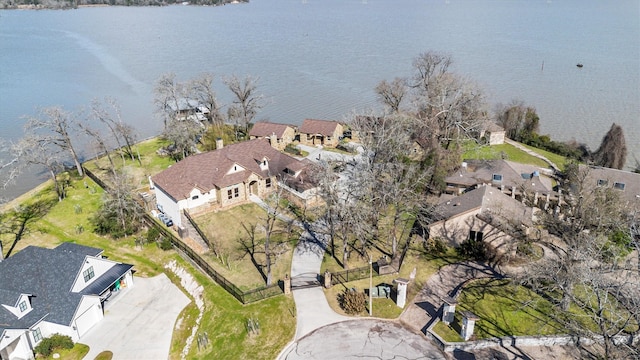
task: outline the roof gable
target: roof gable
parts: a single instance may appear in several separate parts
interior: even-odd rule
[[[311,134],[319,134],[325,136],[332,136],[337,128],[340,124],[335,121],[325,120],[309,119],[305,119],[302,124],[299,130],[300,133]]]
[[[256,139],[229,145],[217,150],[190,156],[152,177],[152,182],[176,201],[188,198],[191,191],[196,187],[206,192],[216,188],[221,189],[225,187],[240,183],[255,174],[263,178],[274,176],[282,173],[285,168],[294,168],[299,165],[300,161],[271,147],[266,139]],[[241,171],[230,172],[235,163],[245,169]],[[268,170],[262,163],[264,159],[268,159]]]
[[[277,138],[283,138],[285,131],[289,128],[293,129],[293,127],[289,125],[276,123],[266,122],[256,122],[253,126],[249,134],[251,136],[264,137],[269,136],[276,135]]]

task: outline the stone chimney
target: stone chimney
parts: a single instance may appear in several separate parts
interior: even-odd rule
[[[223,148],[224,147],[223,143],[223,139],[221,138],[217,138],[216,141],[216,149],[219,150]]]

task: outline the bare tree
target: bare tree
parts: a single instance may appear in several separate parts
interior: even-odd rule
[[[0,138],[0,153],[2,156],[0,159],[0,189],[5,189],[9,184],[13,183],[20,173],[21,168],[20,168],[18,159],[11,153],[12,145],[9,141],[4,139]],[[0,196],[0,204],[2,204],[3,200]]]
[[[610,129],[605,136],[604,136],[600,146],[593,155],[593,160],[596,165],[617,169],[622,169],[625,165],[627,154],[627,149],[624,134],[622,127],[614,123],[613,123]]]
[[[214,88],[214,74],[206,73],[189,81],[187,87],[189,96],[197,100],[209,110],[208,118],[211,123],[217,126],[224,125],[225,119],[221,111],[222,107],[219,102]]]
[[[181,119],[172,119],[163,132],[163,137],[172,142],[175,147],[175,149],[172,154],[176,160],[180,160],[196,152],[197,150],[196,146],[201,135],[204,133],[205,129],[203,125],[197,120]]]
[[[560,213],[544,214],[540,216],[542,226],[552,235],[543,241],[543,245],[553,251],[553,255],[547,256],[541,261],[530,265],[521,275],[520,280],[551,300],[554,305],[556,318],[572,332],[604,343],[605,358],[617,358],[616,350],[633,350],[629,347],[617,348],[613,345],[619,342],[619,335],[638,334],[640,314],[637,299],[640,294],[640,284],[637,279],[637,269],[633,269],[625,259],[628,255],[631,239],[626,221],[629,212],[615,190],[608,188],[594,188],[586,182],[588,169],[569,168],[566,203]],[[569,312],[571,308],[579,310],[577,316],[575,311]]]
[[[168,73],[162,75],[157,81],[154,88],[154,101],[156,108],[156,113],[162,118],[165,130],[167,129],[168,123],[176,117],[176,111],[180,108],[179,103],[184,97],[184,90],[182,85],[176,81],[176,75],[173,73]]]
[[[134,144],[136,143],[137,137],[135,129],[130,125],[124,122],[122,119],[119,105],[116,103],[115,99],[109,98],[105,98],[105,106],[101,105],[98,101],[94,100],[91,107],[91,111],[93,118],[106,125],[109,129],[113,138],[116,142],[117,148],[124,151],[126,155],[135,161],[135,155],[133,149]]]
[[[288,242],[294,237],[292,221],[283,216],[283,189],[279,188],[270,197],[265,200],[267,207],[265,216],[262,216],[258,222],[253,224],[242,223],[243,228],[245,229],[246,235],[238,239],[240,248],[243,252],[243,256],[249,255],[253,264],[259,270],[265,281],[267,286],[271,285],[273,281],[272,272],[272,266],[280,255],[289,250]],[[259,260],[257,254],[264,256],[264,264]]]
[[[378,96],[378,99],[389,109],[391,113],[396,113],[400,111],[400,107],[405,97],[409,91],[408,82],[406,78],[396,77],[393,81],[389,82],[385,80],[382,81],[376,86],[375,91]]]
[[[236,126],[243,125],[246,134],[248,130],[249,125],[256,116],[258,112],[263,106],[263,99],[261,95],[257,94],[258,78],[250,76],[240,79],[235,75],[223,81],[234,95],[234,99],[228,110],[228,116],[230,120],[234,120]]]
[[[110,174],[107,181],[110,186],[106,189],[101,208],[97,211],[92,220],[95,227],[96,232],[100,234],[108,234],[116,238],[130,235],[136,232],[139,228],[144,211],[139,203],[135,200],[135,186],[132,177],[121,170],[116,170]]]
[[[49,107],[41,110],[38,117],[29,117],[25,125],[25,133],[29,134],[28,136],[33,137],[37,142],[42,143],[39,148],[51,147],[58,148],[60,151],[68,153],[71,157],[80,176],[83,176],[83,170],[75,147],[72,140],[72,134],[76,126],[75,121],[71,114],[58,107]]]
[[[62,150],[47,139],[37,136],[28,136],[23,138],[13,146],[13,153],[23,167],[32,165],[45,167],[53,183],[59,201],[62,201],[66,196],[66,186],[65,182],[58,179],[58,173],[64,169],[59,151]]]

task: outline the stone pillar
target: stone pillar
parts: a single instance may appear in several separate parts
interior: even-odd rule
[[[331,288],[331,277],[332,277],[331,273],[327,270],[324,274],[324,287],[328,289],[329,288]]]
[[[516,194],[516,187],[514,186],[512,186],[512,192],[511,197],[514,198],[515,198]]]
[[[466,341],[470,339],[473,334],[475,322],[480,319],[476,315],[469,311],[465,311],[461,313],[463,317],[462,321],[462,325],[460,334],[462,338]]]
[[[394,282],[398,284],[397,295],[397,301],[396,303],[398,307],[403,308],[404,308],[406,302],[407,290],[407,286],[410,281],[406,279],[400,278],[394,280]]]
[[[288,274],[285,274],[284,285],[284,294],[288,295],[289,294],[291,293],[291,280]]]
[[[544,206],[544,210],[547,210],[549,206],[550,200],[550,193],[547,193],[546,196],[546,201]]]
[[[442,322],[448,325],[449,325],[453,322],[455,314],[455,310],[457,302],[456,300],[448,296],[447,296],[443,298],[444,301],[442,318]]]
[[[537,191],[534,194],[534,205],[537,205],[538,201],[538,199],[539,195]]]
[[[500,187],[501,192],[504,193],[505,187],[505,185],[503,184],[501,184]]]

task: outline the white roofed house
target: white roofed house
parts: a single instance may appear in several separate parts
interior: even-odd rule
[[[53,249],[29,246],[10,257],[0,262],[0,359],[34,359],[33,350],[42,339],[57,333],[70,336],[75,343],[103,318],[103,305],[122,288],[133,286],[132,265],[120,263],[102,257],[103,250],[71,243],[64,243]]]
[[[182,211],[187,210],[194,214],[213,208],[224,208],[248,202],[251,194],[263,198],[276,189],[280,182],[286,181],[287,185],[302,180],[303,169],[311,165],[310,161],[297,159],[282,153],[270,145],[267,139],[255,139],[226,146],[209,152],[193,155],[186,158],[151,178],[151,188],[155,189],[156,199],[159,210],[171,217],[176,225],[182,225]],[[301,193],[291,192],[296,197]]]

